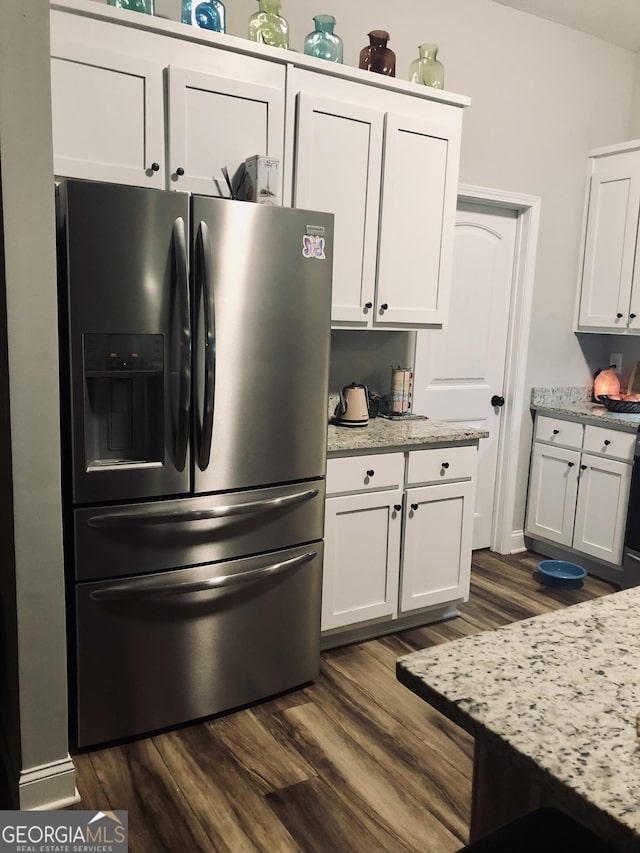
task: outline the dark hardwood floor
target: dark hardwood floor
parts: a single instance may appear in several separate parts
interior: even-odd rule
[[[460,618],[323,653],[319,680],[308,686],[247,709],[148,738],[75,756],[82,809],[127,809],[129,814],[129,848],[132,853],[199,851],[269,851],[321,851],[325,853],[392,851],[419,851],[423,853],[453,853],[466,843],[469,818],[473,739],[395,681],[395,660],[402,654],[613,592],[611,584],[588,577],[580,590],[558,591],[541,586],[534,575],[538,558],[530,553],[505,558],[482,550],[474,554],[470,601],[461,608]]]

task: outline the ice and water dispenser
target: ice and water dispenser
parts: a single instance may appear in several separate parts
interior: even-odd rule
[[[86,471],[103,470],[112,466],[163,463],[164,446],[163,423],[163,388],[164,384],[163,339],[161,334],[85,334],[83,338],[85,458]]]

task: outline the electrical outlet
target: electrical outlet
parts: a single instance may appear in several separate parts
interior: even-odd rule
[[[622,369],[622,353],[610,353],[609,358],[609,365],[615,365],[614,369],[616,374],[620,374]]]

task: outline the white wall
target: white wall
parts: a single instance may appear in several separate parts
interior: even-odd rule
[[[67,750],[66,644],[61,517],[57,324],[54,197],[49,69],[49,23],[40,0],[7,0],[0,4],[0,119],[1,191],[3,243],[0,296],[0,310],[6,318],[7,357],[0,360],[2,372],[0,417],[4,476],[0,484],[0,505],[3,509],[0,644],[1,688],[10,707],[2,707],[2,721],[5,725],[3,750],[15,805],[25,808],[53,802],[71,802],[75,796],[75,772]],[[10,401],[3,396],[9,388]]]

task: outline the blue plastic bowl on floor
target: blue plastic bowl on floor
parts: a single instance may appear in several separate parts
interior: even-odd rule
[[[571,562],[560,560],[544,560],[538,563],[538,569],[541,579],[544,584],[558,588],[570,589],[580,587],[588,572],[583,567]]]

